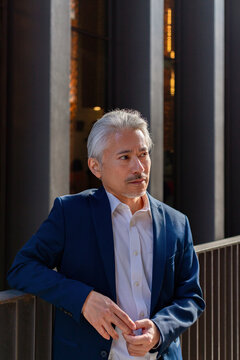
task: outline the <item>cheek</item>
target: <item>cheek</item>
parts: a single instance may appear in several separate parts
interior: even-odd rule
[[[109,182],[114,183],[120,183],[124,177],[124,171],[118,167],[112,166],[111,167],[107,167],[109,168],[104,172],[104,179]]]
[[[144,165],[147,173],[148,171],[149,173],[151,166],[151,160],[150,159],[146,161]]]

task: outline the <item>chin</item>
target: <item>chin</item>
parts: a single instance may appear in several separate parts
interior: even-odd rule
[[[133,193],[130,193],[122,194],[124,197],[132,199],[138,197],[142,197],[144,194],[145,196],[146,190],[147,189]]]

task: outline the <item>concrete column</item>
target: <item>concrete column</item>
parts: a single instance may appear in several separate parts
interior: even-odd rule
[[[7,180],[6,197],[6,236],[4,240],[6,249],[6,269],[8,269],[17,251],[28,239],[46,217],[52,204],[54,197],[68,192],[69,186],[69,81],[70,55],[70,5],[68,0],[35,1],[29,0],[9,2],[9,31],[8,42],[9,46],[8,59],[8,81],[7,136],[7,167],[6,176]]]
[[[1,35],[0,48],[0,80],[1,78],[0,85],[0,274],[4,274],[5,272],[5,233],[6,211],[6,131],[7,121],[6,117],[7,105],[7,63],[7,29],[8,25],[7,10],[7,1],[5,0],[1,2],[1,14],[0,31]],[[4,278],[0,275],[0,292],[4,287]]]
[[[148,119],[155,144],[152,157],[151,193],[160,199],[163,199],[163,64],[164,60],[163,55],[163,23],[164,11],[163,0],[150,0],[137,1],[118,0],[113,4],[112,39],[112,52],[113,56],[112,63],[112,108],[128,108],[138,110]]]
[[[214,150],[215,172],[214,176],[215,204],[214,203],[215,213],[214,217],[215,225],[215,240],[219,240],[225,238],[225,133],[225,108],[224,104],[225,94],[225,41],[224,37],[225,13],[225,0],[215,0],[214,5],[214,136],[214,143],[215,147]]]
[[[150,100],[151,98],[150,106],[151,132],[154,145],[152,153],[151,189],[151,194],[160,200],[163,200],[164,158],[164,51],[164,0],[151,0],[150,46]]]
[[[51,17],[50,28],[51,32],[50,73],[50,157],[49,204],[51,206],[55,198],[61,194],[65,194],[69,192],[70,151],[70,125],[69,102],[69,89],[71,45],[70,16],[70,0],[51,0]]]
[[[240,115],[240,103],[239,99],[240,87],[240,74],[239,70],[240,56],[239,38],[240,30],[240,2],[237,0],[226,0],[225,4],[226,22],[226,37],[225,41],[226,51],[225,50],[226,58],[226,89],[226,109],[225,113],[226,119],[226,198],[226,236],[234,236],[240,234],[240,167],[240,162],[239,158],[240,150],[240,123],[239,119]]]
[[[223,42],[224,16],[223,1],[205,2],[199,0],[192,2],[182,0],[177,5],[177,26],[176,33],[177,39],[176,62],[177,66],[176,75],[176,90],[177,104],[176,108],[177,120],[177,202],[178,208],[189,216],[193,232],[195,243],[202,243],[211,241],[224,236],[224,138],[223,134],[224,126],[224,46]]]

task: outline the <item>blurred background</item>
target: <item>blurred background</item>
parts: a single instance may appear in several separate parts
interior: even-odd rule
[[[86,140],[92,124],[106,112],[115,108],[129,108],[139,110],[149,123],[154,143],[150,192],[161,200],[185,213],[190,218],[195,244],[210,242],[240,234],[240,118],[240,74],[239,70],[240,58],[240,0],[191,1],[183,0],[50,0],[0,0],[1,64],[0,112],[1,116],[0,131],[0,291],[6,288],[5,275],[16,253],[47,216],[56,196],[77,192],[100,185],[87,169]]]

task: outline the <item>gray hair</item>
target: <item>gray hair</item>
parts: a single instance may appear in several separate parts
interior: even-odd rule
[[[88,137],[87,145],[88,151],[88,157],[95,158],[101,162],[102,154],[107,144],[108,139],[109,135],[123,129],[128,129],[141,130],[145,138],[148,150],[151,150],[153,144],[148,129],[148,125],[147,121],[143,118],[139,112],[134,110],[121,110],[117,109],[107,113],[101,118],[95,122],[92,128]]]

